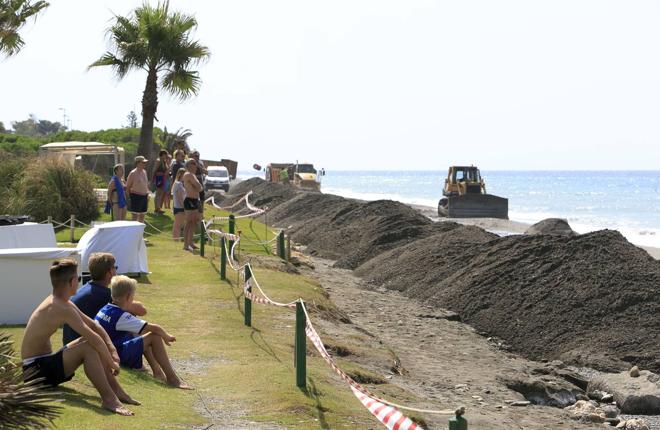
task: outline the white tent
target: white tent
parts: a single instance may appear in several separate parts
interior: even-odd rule
[[[83,271],[88,271],[88,259],[90,254],[96,252],[109,252],[114,255],[118,268],[116,272],[120,274],[129,273],[149,273],[146,248],[143,237],[144,224],[133,221],[115,221],[94,226],[83,235],[78,244],[78,249],[81,255]]]
[[[75,258],[80,263],[79,251],[74,248],[57,248],[53,226],[49,224],[24,223],[19,225],[0,226],[0,293],[0,324],[25,324],[33,311],[43,299],[51,293],[52,289],[49,274],[49,268],[53,260],[66,257]]]

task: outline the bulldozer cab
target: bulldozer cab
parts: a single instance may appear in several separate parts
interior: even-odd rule
[[[445,180],[445,186],[443,190],[443,196],[461,196],[467,194],[486,194],[485,184],[481,176],[478,168],[473,166],[451,166],[449,169],[447,178]]]

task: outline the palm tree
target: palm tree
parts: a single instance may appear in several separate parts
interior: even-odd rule
[[[0,54],[4,54],[10,56],[18,53],[25,43],[17,31],[26,23],[29,18],[34,17],[43,9],[50,5],[45,1],[37,1],[33,3],[29,0],[0,0]]]
[[[169,11],[169,0],[154,6],[145,3],[136,9],[127,17],[115,15],[115,22],[107,31],[114,52],[107,52],[88,67],[111,66],[120,80],[132,70],[143,70],[147,72],[147,78],[142,100],[142,121],[138,154],[152,159],[151,154],[153,142],[153,126],[158,104],[158,92],[160,87],[182,101],[198,93],[201,82],[198,72],[190,69],[210,56],[209,49],[195,40],[191,40],[191,33],[197,26],[197,22],[193,16]]]
[[[179,128],[175,133],[169,133],[166,126],[164,128],[161,139],[166,149],[171,153],[173,153],[176,145],[182,145],[184,150],[186,154],[190,153],[190,149],[188,145],[187,140],[193,134],[190,129]]]

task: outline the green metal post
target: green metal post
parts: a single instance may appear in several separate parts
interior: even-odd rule
[[[200,256],[203,257],[205,256],[206,230],[205,227],[203,220],[200,223]]]
[[[460,408],[462,409],[457,410],[455,416],[449,420],[449,430],[468,430],[468,423],[466,419],[462,416],[464,412],[464,408]]]
[[[300,388],[306,388],[306,332],[305,334],[306,319],[302,301],[298,301],[296,304],[296,319],[295,342],[295,356],[296,378],[296,385]]]
[[[226,238],[222,237],[220,243],[220,276],[221,280],[226,280],[226,268],[227,258],[225,250],[225,242]]]
[[[277,240],[278,246],[278,256],[283,259],[286,259],[285,243],[284,232],[282,231],[281,230],[278,236],[278,242]]]
[[[232,213],[230,216],[229,214],[229,224],[228,228],[230,234],[235,234],[235,217]],[[228,248],[230,252],[234,244],[234,241],[230,240],[228,243]]]
[[[251,327],[251,307],[252,303],[250,298],[245,297],[244,304],[244,324],[249,327]],[[252,277],[250,266],[245,265],[245,279],[246,281]],[[248,291],[251,292],[251,287],[248,287]]]

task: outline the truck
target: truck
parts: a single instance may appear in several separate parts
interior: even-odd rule
[[[320,191],[320,181],[317,171],[311,163],[271,163],[266,166],[265,173],[265,177],[267,182],[283,183],[291,185],[297,188],[315,191]]]
[[[448,171],[441,198],[438,205],[438,213],[439,217],[462,218],[480,218],[484,217],[493,218],[508,219],[508,199],[486,193],[486,186],[478,168],[474,166],[451,166]]]

